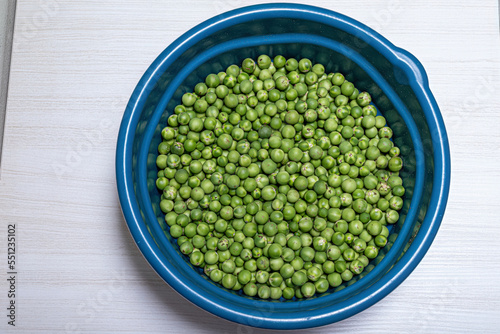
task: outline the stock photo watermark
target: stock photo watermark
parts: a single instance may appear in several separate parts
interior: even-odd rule
[[[393,19],[403,11],[403,8],[399,0],[392,0],[394,1],[389,1],[385,7],[381,9],[373,11],[370,16],[374,19],[375,23],[372,24],[372,29],[379,30],[388,26],[392,23]]]
[[[95,129],[87,130],[83,130],[74,137],[78,139],[72,145],[68,146],[68,149],[62,161],[56,161],[51,164],[52,170],[58,179],[61,180],[72,173],[76,169],[81,166],[85,158],[91,156],[95,149],[106,142],[106,137],[111,133],[115,133],[117,125],[116,122],[108,118],[104,118],[99,121],[98,125]],[[111,109],[120,108],[125,109],[126,101],[123,99],[116,99],[111,104]]]
[[[114,124],[109,118],[105,118],[100,121],[97,129],[85,131],[74,147],[69,148],[64,158],[64,161],[52,163],[51,167],[57,178],[60,180],[71,173],[82,164],[84,158],[90,156],[96,148],[105,142],[105,135],[112,129],[114,129]]]
[[[89,296],[77,306],[75,311],[77,315],[82,320],[79,322],[70,322],[65,325],[65,333],[70,334],[79,334],[87,331],[86,329],[89,324],[92,323],[101,312],[112,303],[115,302],[116,295],[124,291],[127,274],[122,271],[116,271],[112,273],[112,277],[106,285],[106,286],[100,289],[93,294]]]
[[[413,324],[414,333],[427,333],[429,329],[433,322],[438,321],[442,314],[446,309],[446,304],[453,304],[453,301],[459,296],[458,285],[458,280],[454,279],[446,285],[439,295],[434,298],[426,305],[425,304],[425,309],[415,312],[411,318],[410,323]]]
[[[455,127],[459,127],[463,124],[466,124],[467,120],[476,113],[480,113],[480,109],[486,104],[485,102],[495,94],[495,88],[499,86],[500,82],[496,82],[494,76],[481,76],[477,80],[473,94],[466,94],[460,105],[453,110],[446,119],[447,128],[451,129]]]
[[[56,17],[60,10],[60,0],[40,0],[37,10],[27,21],[20,25],[19,33],[17,33],[15,38],[14,43],[16,47],[22,46],[24,43],[28,42],[38,36],[40,30],[45,28],[49,26],[53,18]]]
[[[16,235],[16,224],[7,224],[7,266],[6,275],[8,284],[7,285],[7,296],[8,300],[7,311],[7,323],[9,326],[16,327],[16,305],[17,283],[17,277],[18,273],[17,270]]]

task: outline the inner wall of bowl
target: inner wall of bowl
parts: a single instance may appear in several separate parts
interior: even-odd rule
[[[180,103],[180,98],[186,91],[191,91],[196,83],[203,80],[210,73],[216,73],[223,70],[232,64],[240,64],[243,59],[247,57],[255,58],[260,54],[265,53],[272,56],[281,54],[287,57],[309,58],[316,62],[324,64],[329,72],[341,71],[361,90],[367,90],[372,94],[374,101],[395,131],[395,142],[402,150],[405,161],[405,171],[402,175],[407,191],[400,221],[396,227],[393,236],[397,235],[403,223],[408,212],[415,181],[416,161],[412,140],[405,122],[382,90],[375,84],[370,76],[348,57],[320,46],[290,43],[284,44],[263,45],[259,47],[243,48],[227,52],[200,66],[187,77],[176,89],[157,125],[149,147],[147,166],[147,182],[151,203],[140,203],[141,207],[152,206],[157,218],[158,223],[165,229],[164,216],[158,206],[160,193],[156,190],[155,183],[157,170],[155,163],[157,152],[156,148],[160,141],[160,131],[166,124],[167,118],[175,106]],[[331,27],[320,29],[326,35],[339,37],[347,48],[357,48],[365,54],[367,59],[377,59],[368,55],[376,53],[381,60],[372,63],[377,66],[378,72],[391,84],[407,106],[411,106],[410,110],[414,119],[419,119],[418,112],[425,128],[425,120],[421,113],[421,109],[413,94],[414,104],[410,103],[412,92],[404,80],[405,76],[398,78],[398,73],[391,64],[369,46],[361,42],[354,37],[347,38],[345,33],[337,30],[337,34],[332,35],[327,32]],[[158,84],[149,96],[137,129],[138,134],[143,133],[148,124],[166,88],[172,89],[170,84],[184,66],[203,50],[223,41],[221,36],[228,36],[221,31],[217,36],[211,36],[184,53],[161,77]],[[251,25],[256,29],[241,28],[231,29],[232,36],[237,32],[244,35],[249,32],[254,34],[261,30],[261,24]],[[155,228],[148,227],[156,240],[163,239],[165,235],[156,235]],[[174,249],[180,254],[174,240],[167,233],[166,238],[171,242]],[[390,247],[389,245],[374,262],[380,262]],[[139,139],[134,147],[134,157],[141,146]],[[167,251],[162,243],[158,242],[159,246],[166,255]],[[282,31],[284,26],[277,23],[277,30]],[[417,220],[422,221],[425,213]],[[303,26],[307,27],[312,23],[308,23]],[[423,125],[418,125],[421,130]],[[365,274],[372,268],[368,268]],[[417,205],[421,203],[412,203]]]

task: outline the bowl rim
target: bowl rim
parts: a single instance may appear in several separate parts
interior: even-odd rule
[[[203,22],[180,37],[164,50],[152,64],[140,80],[131,97],[123,117],[118,138],[116,156],[116,169],[117,185],[121,207],[129,229],[139,249],[156,272],[176,290],[188,300],[210,312],[232,321],[267,328],[295,329],[319,326],[341,320],[357,313],[372,305],[384,297],[399,285],[413,270],[425,254],[437,233],[445,208],[449,191],[450,159],[449,150],[445,127],[436,102],[430,91],[426,73],[422,66],[413,55],[393,45],[375,31],[352,19],[336,12],[313,6],[290,4],[265,4],[245,7],[228,12]],[[358,295],[354,304],[341,302],[336,309],[324,314],[297,314],[292,317],[288,316],[278,319],[260,311],[247,315],[232,309],[230,305],[216,305],[199,293],[196,288],[184,285],[171,269],[165,266],[158,256],[159,249],[150,236],[144,223],[134,193],[132,178],[132,145],[135,135],[135,131],[145,99],[162,73],[160,69],[176,59],[183,47],[191,40],[205,37],[222,28],[249,20],[253,18],[274,17],[285,14],[301,18],[308,17],[323,21],[327,24],[340,26],[341,29],[363,39],[393,63],[399,63],[401,69],[410,77],[414,78],[410,84],[424,108],[424,113],[428,122],[434,147],[435,174],[431,200],[425,220],[427,228],[424,234],[419,233],[401,261],[397,262],[393,269],[377,282]]]

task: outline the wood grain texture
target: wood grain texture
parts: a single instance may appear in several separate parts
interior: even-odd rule
[[[131,239],[119,207],[114,178],[114,154],[118,127],[129,96],[146,68],[165,47],[191,27],[223,11],[264,1],[171,1],[107,0],[103,1],[27,0],[18,2],[0,184],[0,220],[2,224],[0,258],[5,259],[6,224],[14,222],[18,225],[19,274],[17,327],[12,331],[1,311],[0,333],[269,333],[274,332],[239,326],[211,315],[187,302],[154,274]],[[497,333],[500,325],[500,259],[496,254],[500,229],[496,212],[499,192],[500,124],[500,42],[498,32],[498,3],[494,0],[477,2],[467,1],[423,0],[410,2],[373,0],[329,1],[300,1],[331,9],[352,17],[376,29],[396,45],[413,53],[423,64],[446,123],[452,152],[452,183],[447,211],[436,239],[423,261],[404,283],[379,303],[354,317],[329,326],[303,331],[307,333],[351,333],[354,327],[358,333]],[[0,307],[4,309],[7,287],[2,263],[0,274]]]

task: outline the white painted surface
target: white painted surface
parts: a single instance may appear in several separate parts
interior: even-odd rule
[[[262,1],[122,1],[25,0],[18,3],[0,185],[0,311],[0,333],[257,333],[265,331],[236,325],[211,315],[187,302],[154,274],[133,243],[120,212],[114,182],[114,155],[117,131],[127,100],[141,75],[158,54],[177,37],[200,22],[226,10]],[[332,325],[303,332],[314,333],[410,333],[496,333],[500,325],[500,259],[498,252],[500,225],[498,218],[500,138],[500,48],[497,0],[449,2],[445,0],[395,1],[319,1],[302,1],[346,14],[375,28],[395,44],[413,53],[423,64],[447,125],[452,154],[452,183],[448,207],[439,234],[423,261],[405,282],[381,302],[354,317]],[[7,325],[6,228],[7,223],[16,223],[18,244],[17,318],[15,330]]]

